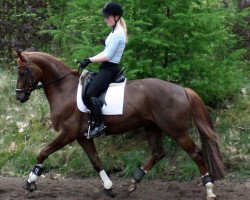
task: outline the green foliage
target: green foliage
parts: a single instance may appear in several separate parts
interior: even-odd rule
[[[250,137],[249,133],[250,129],[250,86],[248,82],[243,89],[242,87],[241,95],[237,96],[236,100],[237,104],[231,104],[230,102],[226,102],[226,107],[229,109],[220,111],[220,113],[217,118],[218,128],[218,132],[224,133],[221,136],[221,141],[223,148],[224,153],[225,151],[225,162],[227,167],[232,171],[236,171],[243,176],[250,173],[250,159],[249,155],[250,151]],[[249,77],[249,73],[245,74]]]
[[[205,101],[211,105],[215,105],[230,97],[239,90],[242,83],[242,71],[247,67],[243,59],[247,52],[243,47],[248,45],[238,45],[242,41],[247,44],[247,33],[249,24],[245,17],[249,15],[249,8],[239,12],[235,1],[226,7],[221,1],[188,0],[184,2],[179,0],[175,1],[168,0],[164,1],[148,0],[149,1],[129,0],[125,2],[119,1],[124,7],[124,17],[127,23],[129,34],[129,41],[121,64],[125,67],[126,74],[129,79],[133,79],[153,77],[162,79],[192,88],[200,94]],[[40,50],[57,55],[74,68],[78,68],[73,60],[81,60],[85,57],[95,55],[103,50],[103,42],[110,30],[99,15],[106,1],[102,0],[90,1],[85,0],[35,1],[26,0],[22,3],[14,1],[1,1],[2,17],[5,22],[1,28],[0,51],[4,54],[1,57],[0,62],[9,64],[3,66],[9,66],[14,63],[12,53],[14,47],[25,48],[33,46]],[[89,70],[95,70],[98,64],[91,64]],[[234,34],[237,30],[241,36]]]
[[[222,2],[193,0],[184,1],[159,1],[153,0],[147,1],[129,0],[125,2],[121,2],[124,8],[124,17],[126,20],[129,32],[129,42],[126,49],[122,63],[125,67],[126,73],[129,79],[136,79],[141,78],[154,77],[177,83],[192,88],[198,92],[208,104],[215,105],[238,91],[241,84],[242,72],[245,64],[242,58],[246,54],[246,50],[237,48],[237,38],[233,32],[233,25],[237,19],[239,21],[244,17],[237,14],[236,6],[231,6],[225,9]],[[86,57],[94,55],[100,52],[103,48],[101,42],[107,35],[110,30],[105,24],[104,20],[98,15],[106,1],[86,1],[82,0],[62,1],[58,2],[50,2],[48,7],[49,13],[49,18],[47,22],[52,28],[43,31],[50,33],[53,37],[52,45],[55,53],[61,56],[67,63],[73,65],[75,59],[80,60]],[[98,66],[92,64],[91,70]]]
[[[125,60],[129,57],[128,66],[129,75],[135,78],[156,77],[173,82],[180,83],[185,86],[193,88],[202,96],[205,101],[209,103],[221,101],[238,90],[240,84],[241,72],[241,68],[244,64],[241,60],[246,51],[233,49],[236,43],[236,38],[225,24],[230,20],[229,13],[233,10],[227,10],[199,1],[185,1],[184,5],[182,1],[173,3],[165,1],[160,4],[155,4],[149,8],[158,12],[147,13],[148,6],[142,6],[145,14],[140,14],[139,21],[132,22],[131,29],[132,35],[128,47],[129,51],[125,55]]]

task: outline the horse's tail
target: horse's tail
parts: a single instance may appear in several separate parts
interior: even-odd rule
[[[201,140],[202,146],[202,153],[205,160],[205,163],[208,169],[211,176],[215,179],[222,179],[224,176],[225,172],[225,168],[223,164],[222,159],[221,153],[219,147],[217,135],[214,128],[213,123],[209,115],[206,107],[204,103],[200,97],[192,90],[188,88],[185,88],[185,91],[189,100],[190,104],[191,113],[193,117],[196,126],[199,132]]]

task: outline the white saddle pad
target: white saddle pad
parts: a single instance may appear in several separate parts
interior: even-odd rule
[[[104,104],[102,108],[102,113],[105,115],[122,115],[123,113],[124,93],[125,86],[126,82],[126,80],[122,83],[117,83],[119,84],[114,83],[110,84],[108,89],[106,95],[105,99],[106,105]],[[77,105],[78,109],[82,112],[88,112],[88,110],[82,100],[82,85],[79,81],[77,93]]]

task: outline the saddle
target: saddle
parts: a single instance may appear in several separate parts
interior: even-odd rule
[[[88,101],[86,97],[86,92],[89,86],[94,78],[94,77],[98,74],[94,72],[90,72],[86,70],[84,70],[81,75],[80,80],[82,84],[82,98],[83,102],[89,110],[89,108]],[[123,83],[126,79],[124,75],[123,74],[123,70],[125,69],[122,69],[116,76],[114,80],[111,83],[111,84],[116,83]],[[106,94],[108,87],[98,98],[101,104],[102,107],[104,104],[107,105],[105,101],[105,98]]]

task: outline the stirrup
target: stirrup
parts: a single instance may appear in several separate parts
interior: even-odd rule
[[[94,128],[92,130],[89,126],[88,134],[87,135],[87,139],[90,139],[98,137],[102,135],[105,135],[105,131],[106,125],[105,127],[104,123],[100,123],[102,124],[95,124]]]

